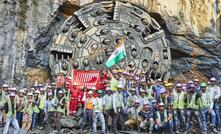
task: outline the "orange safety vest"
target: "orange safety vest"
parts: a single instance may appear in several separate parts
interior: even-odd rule
[[[86,109],[91,110],[93,110],[93,98],[87,98],[86,105]]]

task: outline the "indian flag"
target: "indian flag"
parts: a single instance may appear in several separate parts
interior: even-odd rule
[[[121,60],[126,57],[126,53],[123,39],[122,42],[122,43],[117,46],[115,50],[108,59],[105,64],[106,67],[109,68],[114,65],[116,64]]]

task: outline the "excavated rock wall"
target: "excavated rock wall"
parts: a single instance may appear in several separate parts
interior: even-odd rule
[[[43,82],[46,78],[50,77],[50,73],[48,61],[50,45],[53,39],[52,38],[66,18],[71,15],[73,11],[79,9],[79,7],[92,2],[98,2],[102,0],[36,0],[1,0],[0,3],[0,57],[0,84],[5,83],[13,84],[20,87],[26,86],[36,81]],[[176,80],[186,80],[197,77],[204,80],[207,77],[215,76],[221,83],[221,26],[221,0],[137,0],[121,0],[124,1],[130,2],[150,12],[151,16],[155,18],[165,31],[167,37],[170,42],[169,45],[171,49],[172,58],[171,75]]]

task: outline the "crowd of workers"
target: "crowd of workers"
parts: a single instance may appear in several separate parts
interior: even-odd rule
[[[29,131],[35,130],[36,128],[43,129],[49,118],[53,118],[55,123],[55,132],[59,132],[61,129],[61,125],[60,121],[62,116],[73,116],[80,109],[77,109],[80,104],[84,111],[79,124],[78,129],[82,129],[89,128],[91,133],[97,133],[97,128],[99,123],[103,133],[108,133],[110,132],[117,133],[121,130],[135,130],[140,132],[142,131],[150,133],[156,132],[179,133],[189,133],[191,125],[196,124],[202,133],[208,133],[210,129],[214,134],[219,132],[221,127],[220,116],[220,105],[219,100],[221,93],[220,88],[217,83],[216,78],[212,77],[208,82],[199,81],[198,79],[191,80],[186,83],[173,83],[160,80],[162,79],[153,80],[146,77],[145,73],[140,73],[139,75],[133,74],[119,70],[113,70],[112,72],[107,74],[108,78],[105,82],[105,89],[97,89],[94,87],[82,87],[77,89],[78,84],[74,83],[70,86],[73,86],[72,90],[69,89],[70,85],[68,83],[64,84],[63,88],[56,88],[56,84],[54,83],[42,85],[41,84],[33,86],[33,88],[16,90],[16,88],[11,88],[5,83],[0,90],[0,125],[4,126],[3,134],[7,134],[10,123],[14,129],[14,134],[18,134],[20,127]],[[70,105],[77,108],[72,112],[70,112]],[[77,93],[74,96],[73,92]],[[76,100],[76,102],[70,100]]]

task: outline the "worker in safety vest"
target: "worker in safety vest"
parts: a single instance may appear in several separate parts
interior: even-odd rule
[[[25,100],[25,106],[23,112],[22,127],[22,129],[26,129],[24,130],[29,131],[29,129],[31,129],[32,118],[33,110],[33,105],[34,107],[33,102],[33,93],[29,92],[27,95],[27,98]]]
[[[108,87],[107,86],[105,90],[106,92],[106,93],[103,98],[104,112],[105,121],[106,131],[109,132],[109,127],[108,125],[109,117],[113,118],[113,97],[111,89]]]
[[[64,90],[65,88],[65,98],[66,104],[65,102],[66,106],[65,105],[66,112],[66,116],[69,116],[70,114],[70,104],[71,90],[69,88],[69,83],[65,83]]]
[[[128,109],[127,110],[127,114],[129,118],[128,119],[125,123],[125,126],[129,128],[135,130],[133,129],[138,128],[142,120],[142,118],[140,117],[138,117],[138,113],[139,113],[141,108],[140,104],[140,100],[138,99],[134,101],[133,106]]]
[[[173,112],[175,124],[174,124],[176,131],[176,133],[179,133],[180,128],[185,128],[185,122],[186,124],[185,115],[185,110],[184,112],[185,108],[186,94],[186,92],[182,91],[182,84],[178,83],[176,86],[176,91],[174,91],[173,96]],[[180,124],[177,123],[180,121]]]
[[[145,132],[148,128],[149,131],[149,134],[151,134],[153,130],[154,121],[154,117],[153,110],[149,104],[147,103],[145,103],[142,107],[139,113],[138,114],[141,118],[142,116],[142,121],[140,125],[140,128],[144,130]]]
[[[40,88],[40,93],[39,97],[40,101],[39,102],[39,118],[38,116],[39,129],[43,129],[44,125],[43,127],[43,124],[42,124],[45,117],[45,110],[44,112],[45,109],[47,96],[46,95],[44,88]]]
[[[73,87],[71,95],[70,110],[71,113],[72,111],[72,114],[76,114],[77,109],[78,105],[78,94],[77,83],[73,83]]]
[[[22,127],[22,117],[25,104],[25,100],[24,91],[22,88],[21,90],[19,90],[18,94],[15,99],[16,99],[17,112],[16,113],[16,118],[18,121],[20,127]]]
[[[172,134],[173,133],[172,130],[172,112],[169,111],[164,108],[164,103],[160,102],[162,103],[159,103],[159,110],[155,112],[155,116],[156,118],[155,123],[156,121],[155,129],[161,132],[161,133],[164,132],[166,131],[164,130],[170,131],[168,132]]]
[[[118,73],[115,69],[112,73],[113,75],[110,82],[110,87],[112,91],[116,91],[117,89],[117,87],[119,83],[119,78]]]
[[[202,121],[203,133],[207,133],[207,125],[206,118],[207,120],[207,115],[210,115],[212,118],[212,130],[215,134],[216,133],[218,132],[215,127],[216,119],[215,113],[213,109],[213,105],[214,105],[212,98],[212,94],[209,93],[206,89],[207,86],[206,83],[201,83],[200,86],[201,89],[199,95],[198,93],[198,98],[197,102],[199,105],[201,115],[202,119]]]
[[[105,134],[105,121],[103,113],[103,103],[104,105],[103,101],[103,97],[102,99],[103,95],[103,90],[97,90],[98,96],[99,97],[94,98],[93,103],[93,133],[97,133],[97,125],[98,119],[101,123],[102,127],[102,134]]]
[[[207,87],[208,93],[209,91],[212,95],[213,103],[214,101],[213,109],[216,115],[216,126],[219,131],[221,130],[220,128],[221,126],[221,122],[220,117],[221,119],[220,114],[220,106],[219,101],[221,94],[220,88],[217,84],[216,79],[217,78],[213,77],[211,78],[210,79],[210,86]]]
[[[18,134],[19,130],[19,126],[18,122],[16,118],[16,105],[15,98],[16,94],[14,93],[10,93],[8,98],[6,100],[4,107],[6,115],[6,122],[4,126],[3,134],[7,134],[8,132],[8,131],[10,124],[12,125],[14,130],[14,134]]]
[[[61,123],[60,121],[63,114],[64,116],[65,112],[65,101],[64,92],[63,90],[59,90],[58,92],[57,105],[56,111],[55,114],[55,132],[60,132],[61,128]]]
[[[55,104],[55,99],[57,98],[53,98],[53,94],[51,93],[52,92],[48,93],[48,98],[46,102],[45,113],[46,113],[44,121],[44,124],[49,122],[49,120],[54,120],[51,122],[55,122],[54,119],[54,115],[56,110],[57,104]]]
[[[92,121],[93,111],[93,102],[94,98],[93,95],[93,91],[90,90],[88,93],[88,97],[86,99],[84,109],[84,114],[82,120],[80,121],[80,125],[79,125],[81,129],[85,129],[83,128],[87,125],[91,127],[92,130],[92,123],[93,119]],[[87,123],[89,124],[86,124]]]
[[[40,111],[39,108],[40,101],[39,94],[40,96],[40,91],[38,90],[37,89],[34,93],[33,103],[33,107],[32,122],[32,130],[36,129],[37,125],[37,117]]]
[[[113,125],[114,133],[117,133],[117,122],[119,117],[123,117],[121,118],[122,130],[126,129],[125,128],[125,121],[123,115],[124,117],[124,109],[125,111],[124,107],[125,108],[123,100],[123,97],[121,93],[120,92],[122,89],[123,88],[121,84],[120,83],[117,87],[117,92],[116,90],[113,94],[113,106],[114,112]]]
[[[195,117],[196,121],[199,123],[201,131],[202,129],[202,125],[200,116],[199,111],[199,105],[197,103],[197,95],[196,88],[194,84],[191,84],[188,90],[190,90],[187,93],[187,99],[186,97],[187,105],[187,111],[186,115],[187,113],[186,120],[186,129],[188,133],[189,129],[191,119],[189,118],[194,117]]]

